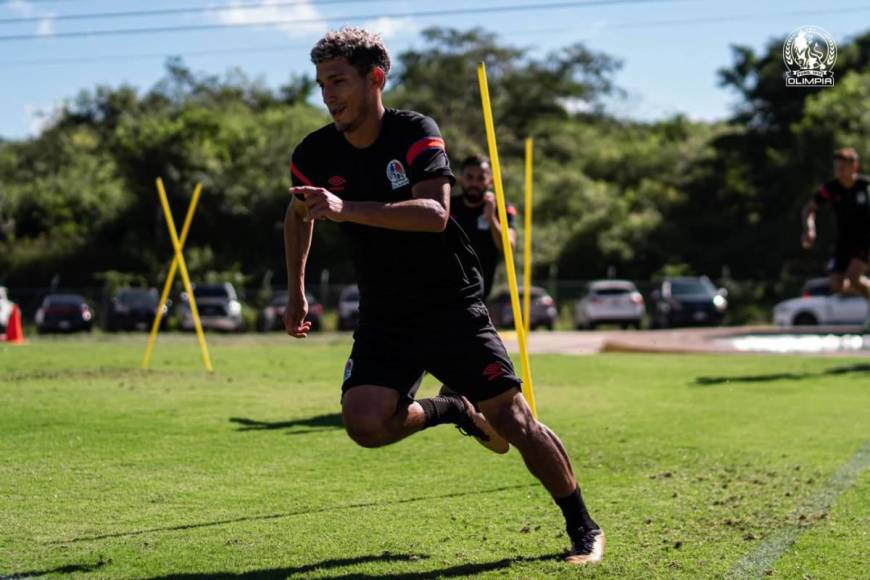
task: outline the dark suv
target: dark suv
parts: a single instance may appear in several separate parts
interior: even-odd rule
[[[131,288],[122,288],[115,293],[110,302],[106,319],[106,330],[112,332],[138,330],[143,331],[150,330],[157,312],[159,298],[155,289]],[[161,327],[165,329],[167,308],[164,306]]]
[[[651,325],[655,328],[663,328],[679,326],[720,325],[727,310],[727,291],[715,287],[707,276],[700,277],[685,277],[665,278],[651,294]]]

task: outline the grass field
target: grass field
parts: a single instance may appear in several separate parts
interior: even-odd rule
[[[216,374],[202,372],[193,336],[160,337],[151,373],[137,370],[145,340],[143,336],[41,339],[19,348],[0,345],[0,577],[38,575],[150,578],[455,577],[478,574],[507,577],[690,578],[766,573],[767,565],[750,574],[738,566],[755,560],[767,541],[784,533],[794,540],[768,567],[775,578],[867,578],[870,572],[870,470],[864,470],[870,436],[870,367],[868,359],[728,356],[604,355],[588,357],[536,356],[532,361],[541,419],[560,434],[573,457],[591,512],[608,533],[606,562],[593,569],[569,569],[557,559],[567,545],[558,510],[525,470],[517,453],[497,457],[448,427],[435,428],[388,448],[368,450],[355,447],[340,428],[338,386],[350,342],[346,336],[298,343],[277,334],[270,337],[209,337]],[[422,392],[431,393],[437,385],[429,380]]]

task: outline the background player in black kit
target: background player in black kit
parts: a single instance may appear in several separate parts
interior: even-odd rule
[[[459,226],[450,217],[450,191],[453,180],[444,144],[435,122],[417,113],[385,109],[380,98],[391,63],[379,36],[357,28],[346,28],[323,37],[311,51],[323,100],[335,122],[307,136],[294,151],[291,164],[293,198],[285,218],[285,247],[290,298],[284,318],[288,334],[302,339],[310,328],[304,289],[304,271],[315,219],[339,221],[352,252],[360,291],[360,321],[342,385],[342,415],[347,434],[362,447],[377,447],[394,443],[414,433],[441,423],[457,424],[496,451],[507,451],[507,441],[519,450],[530,472],[542,482],[563,512],[573,548],[565,560],[578,565],[602,560],[605,535],[588,514],[565,450],[553,432],[535,420],[522,396],[510,361],[482,302],[482,278],[478,261]],[[414,401],[415,391],[425,370],[458,393]]]
[[[831,269],[831,283],[833,292],[850,292],[870,298],[870,284],[864,275],[867,271],[870,248],[870,177],[858,174],[859,158],[854,148],[843,148],[834,153],[834,166],[835,178],[824,183],[807,205],[804,212],[804,227],[802,242],[804,248],[808,250],[816,239],[815,213],[819,206],[830,204],[835,213],[837,225],[837,235]]]
[[[495,198],[492,192],[492,173],[488,159],[480,155],[474,155],[464,159],[461,165],[458,179],[462,194],[451,202],[451,215],[468,235],[471,244],[481,263],[484,282],[484,299],[491,291],[496,267],[502,260],[502,239],[501,226],[495,208]],[[516,232],[514,228],[514,219],[517,211],[512,205],[506,204],[509,231],[508,236],[513,249],[516,242]]]

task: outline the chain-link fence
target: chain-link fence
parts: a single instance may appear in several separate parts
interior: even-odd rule
[[[790,282],[774,280],[713,280],[714,284],[727,290],[728,309],[724,323],[731,325],[769,323],[772,317],[772,309],[777,302],[800,295],[803,281],[795,280]],[[52,287],[8,287],[9,299],[20,305],[25,324],[33,324],[35,313],[47,295],[60,293],[81,295],[92,309],[97,327],[105,326],[112,299],[117,290],[106,287],[86,287],[80,288],[56,286]],[[590,281],[586,280],[551,280],[534,280],[533,285],[544,288],[555,301],[560,314],[558,328],[569,328],[573,326],[571,319],[575,302],[582,298]],[[257,327],[254,323],[259,312],[268,305],[274,294],[287,291],[284,287],[247,286],[235,288],[243,305],[248,330]],[[334,317],[342,290],[346,287],[348,283],[319,282],[307,285],[306,291],[314,300],[322,305],[328,322]],[[656,281],[643,280],[634,282],[644,297],[649,312],[651,294],[659,285]],[[177,317],[178,307],[181,303],[182,286],[178,283],[171,294],[169,314],[170,321]]]

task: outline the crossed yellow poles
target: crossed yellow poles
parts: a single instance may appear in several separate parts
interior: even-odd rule
[[[191,199],[179,239],[162,180],[157,177],[156,184],[159,197],[174,250],[174,257],[169,269],[150,334],[141,366],[146,370],[149,366],[152,352],[163,315],[163,311],[167,302],[177,270],[180,269],[184,288],[186,292],[194,323],[204,366],[209,372],[213,372],[212,366],[186,264],[183,254],[183,249],[201,192],[201,184],[197,183]]]
[[[522,390],[534,416],[537,417],[537,410],[533,387],[527,347],[527,328],[529,324],[530,313],[527,309],[526,317],[522,316],[518,292],[518,286],[512,250],[509,239],[507,214],[491,106],[485,64],[481,62],[478,66],[478,74],[487,139],[493,174],[493,179],[496,196],[499,222],[504,225],[501,229],[502,243],[510,293],[515,328],[521,357],[523,381]],[[531,159],[528,154],[530,146],[527,141],[527,174],[526,178],[527,190],[526,214],[530,217],[529,211],[530,185],[531,176],[529,166]],[[526,287],[524,293],[527,301],[531,290],[527,282],[530,275],[530,268],[525,274]],[[529,238],[526,238],[526,248],[530,243]],[[530,262],[527,256],[526,263]]]

